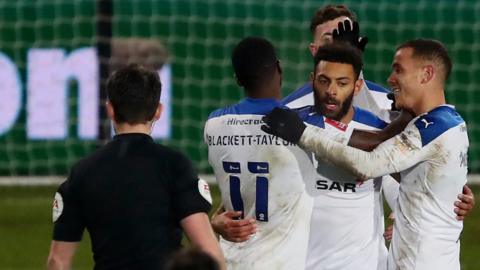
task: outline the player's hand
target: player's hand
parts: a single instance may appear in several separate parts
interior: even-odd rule
[[[296,112],[288,109],[274,108],[272,111],[262,118],[262,119],[265,124],[260,127],[265,132],[279,137],[287,141],[294,143],[298,142],[306,127],[305,125]]]
[[[368,42],[368,37],[360,37],[359,32],[359,25],[356,21],[352,23],[350,20],[346,20],[338,23],[338,28],[333,31],[332,36],[334,41],[348,42],[349,43],[363,52]]]
[[[475,204],[475,200],[474,195],[470,188],[466,185],[464,185],[463,189],[463,193],[458,195],[458,197],[459,201],[457,201],[453,204],[457,207],[454,210],[457,215],[457,220],[464,220],[465,216],[469,215],[469,214],[472,210],[473,209]]]
[[[226,240],[233,242],[243,242],[249,239],[256,232],[257,226],[254,218],[242,219],[235,219],[241,217],[242,213],[241,211],[226,211],[214,216],[211,221],[212,226],[215,232],[219,234]]]
[[[386,241],[391,241],[393,233],[393,223],[395,219],[394,217],[394,213],[391,213],[388,218],[389,219],[391,220],[392,224],[391,224],[388,226],[387,226],[383,235]]]

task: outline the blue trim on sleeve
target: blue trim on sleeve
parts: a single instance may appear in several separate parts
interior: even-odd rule
[[[274,99],[262,99],[246,98],[236,104],[216,110],[211,113],[208,118],[209,119],[226,115],[232,114],[236,115],[249,114],[258,115],[262,115],[266,114],[276,107],[281,107],[281,103]]]
[[[369,90],[383,93],[387,93],[385,94],[391,93],[391,91],[378,84],[372,82],[367,80],[364,80],[366,85]]]
[[[353,118],[352,120],[366,125],[380,129],[381,129],[385,128],[388,124],[374,114],[369,111],[362,109],[358,107],[354,106],[354,113]]]
[[[290,109],[296,112],[302,120],[305,120],[308,116],[314,112],[314,107],[310,105],[308,106],[306,106],[298,108]]]
[[[422,146],[425,146],[448,130],[464,122],[463,118],[460,115],[453,107],[447,105],[443,106],[440,106],[434,109],[420,117],[414,123],[420,133],[422,142]]]
[[[303,121],[311,125],[321,128],[325,128],[325,123],[324,118],[322,115],[318,114],[314,113],[316,114],[310,115]]]
[[[324,117],[320,114],[315,111],[314,106],[305,106],[305,107],[294,109],[293,110],[297,112],[300,117],[304,122],[317,127],[324,128],[325,128]]]
[[[308,82],[296,90],[291,93],[281,100],[281,102],[284,106],[285,105],[304,96],[309,94],[313,92],[312,83],[310,82]]]

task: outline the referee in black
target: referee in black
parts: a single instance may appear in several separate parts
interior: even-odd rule
[[[116,72],[108,79],[107,88],[108,99],[107,108],[108,115],[113,121],[116,134],[113,140],[89,156],[81,160],[73,166],[67,180],[61,184],[55,196],[53,207],[53,219],[54,223],[53,238],[47,263],[48,269],[70,269],[76,248],[85,228],[90,232],[95,269],[162,269],[164,263],[170,254],[179,249],[183,230],[193,245],[215,258],[224,270],[224,258],[211,227],[207,214],[211,207],[211,198],[207,183],[199,179],[188,158],[179,152],[155,143],[150,135],[153,123],[159,119],[162,109],[160,102],[161,84],[157,73],[137,66],[129,66]]]

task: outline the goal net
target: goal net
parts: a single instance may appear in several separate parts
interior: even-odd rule
[[[154,134],[159,141],[185,152],[195,162],[201,173],[210,173],[203,138],[203,125],[210,112],[217,108],[231,104],[242,98],[242,91],[236,86],[230,62],[231,49],[243,37],[253,35],[266,37],[276,46],[284,71],[283,94],[286,95],[307,81],[313,63],[307,48],[312,39],[309,29],[309,21],[315,10],[323,5],[325,1],[188,0],[137,0],[115,0],[112,25],[114,43],[121,52],[128,52],[127,58],[149,64],[161,72],[164,89],[162,100],[167,106],[167,113]],[[0,123],[0,176],[40,175],[64,175],[75,161],[97,148],[99,103],[98,94],[98,61],[95,48],[95,21],[96,5],[94,0],[20,0],[14,1],[0,0]],[[362,33],[370,38],[365,55],[365,77],[385,86],[395,46],[408,39],[421,37],[438,39],[447,45],[455,67],[446,88],[448,102],[454,104],[467,122],[470,139],[469,165],[471,174],[480,172],[480,96],[477,89],[480,84],[480,1],[420,0],[408,0],[399,2],[366,0],[362,1],[344,1],[358,16]]]

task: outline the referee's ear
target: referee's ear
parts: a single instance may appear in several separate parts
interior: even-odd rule
[[[163,105],[160,103],[159,102],[153,118],[154,121],[158,120],[160,118],[161,114],[163,111]]]
[[[115,114],[114,109],[112,105],[108,100],[106,103],[107,116],[113,121],[115,121]]]

